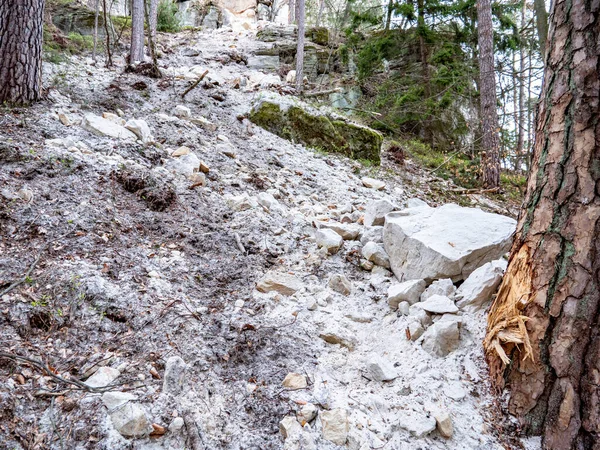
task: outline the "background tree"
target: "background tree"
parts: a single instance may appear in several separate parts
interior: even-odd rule
[[[534,5],[536,25],[539,43],[540,52],[542,57],[542,62],[544,62],[545,54],[545,49],[548,33],[548,16],[545,4],[545,0],[534,0]]]
[[[303,87],[303,75],[304,53],[305,29],[305,0],[297,0],[297,19],[298,23],[297,38],[296,65],[296,91],[301,94]]]
[[[0,0],[0,103],[7,102],[15,104],[26,104],[40,99],[42,59],[44,0]]]
[[[482,140],[483,148],[481,159],[483,179],[483,187],[488,188],[497,188],[500,183],[500,167],[498,121],[496,106],[496,90],[493,43],[493,30],[491,0],[477,0],[478,34],[479,52],[480,106],[482,129]]]
[[[130,58],[130,65],[144,60],[144,0],[132,0],[132,22],[131,35]]]
[[[487,335],[484,344],[491,374],[496,386],[510,388],[509,411],[519,417],[526,433],[542,434],[544,449],[562,450],[581,449],[596,450],[600,448],[600,322],[600,181],[600,140],[600,80],[598,75],[600,26],[600,4],[576,0],[569,2],[561,0],[553,3],[551,31],[541,101],[536,122],[534,160],[529,177],[526,198],[520,217],[507,271],[497,297],[490,310]]]

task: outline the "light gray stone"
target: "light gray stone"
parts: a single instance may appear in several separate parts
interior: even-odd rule
[[[383,247],[378,244],[374,242],[368,242],[362,249],[362,254],[365,259],[385,268],[390,268],[390,261],[388,256]]]
[[[345,445],[348,435],[348,430],[349,428],[347,414],[346,410],[341,408],[337,408],[329,411],[322,411],[320,415],[322,426],[322,437],[326,440],[338,445]]]
[[[191,117],[191,111],[189,107],[182,105],[177,105],[174,109],[172,113],[174,117],[175,116],[181,118],[187,118]]]
[[[295,373],[288,373],[284,379],[282,383],[283,386],[290,389],[302,389],[308,387],[306,376],[301,374]]]
[[[497,260],[485,264],[472,272],[456,292],[456,303],[459,308],[471,312],[479,310],[485,307],[500,284],[508,263],[504,260]]]
[[[125,140],[136,140],[136,135],[132,132],[121,125],[112,121],[96,115],[89,113],[84,115],[83,119],[81,123],[82,128],[98,136],[105,136]]]
[[[130,393],[117,391],[107,391],[102,396],[102,401],[109,411],[119,407],[130,401],[136,400],[137,398],[136,396]]]
[[[449,321],[438,321],[429,327],[423,336],[423,342],[422,347],[429,353],[435,356],[444,357],[459,347],[460,334],[459,327],[457,322]]]
[[[189,176],[198,171],[200,165],[200,161],[198,157],[192,153],[187,154],[183,155],[177,157],[168,159],[165,163],[165,168],[170,171],[176,172],[184,175]]]
[[[272,292],[274,291],[287,296],[292,295],[304,287],[302,281],[293,275],[281,272],[271,271],[264,275],[262,279],[258,282],[256,287],[258,291],[265,293]]]
[[[146,121],[141,119],[131,119],[125,123],[125,127],[132,132],[145,144],[154,143],[154,138],[148,125]]]
[[[182,392],[187,366],[182,358],[178,356],[172,356],[167,359],[166,364],[163,383],[163,392],[169,394],[177,395]]]
[[[399,314],[406,316],[410,314],[410,305],[407,301],[403,301],[398,304],[398,310]]]
[[[255,208],[258,204],[254,198],[250,197],[248,193],[245,192],[241,194],[236,196],[229,196],[225,198],[226,205],[232,209],[236,211],[242,211],[250,209]]]
[[[352,292],[352,283],[344,275],[340,274],[333,274],[329,281],[329,287],[333,290],[346,296],[350,295]]]
[[[179,431],[183,428],[184,424],[184,421],[182,417],[177,417],[173,419],[168,428],[170,432],[175,433]]]
[[[384,357],[378,355],[374,355],[367,361],[367,369],[372,377],[374,381],[390,381],[398,377],[398,373],[396,369],[392,363]]]
[[[453,283],[451,279],[448,278],[435,281],[424,291],[420,298],[422,302],[434,295],[440,295],[445,296],[449,298],[453,298],[456,291],[456,288]]]
[[[447,411],[439,411],[434,414],[434,419],[435,417],[437,429],[441,436],[447,438],[451,438],[453,435],[453,426],[451,418]]]
[[[286,416],[280,421],[279,428],[280,432],[284,439],[289,439],[298,436],[302,433],[302,427],[294,416]]]
[[[399,208],[391,202],[384,199],[379,199],[381,200],[376,200],[368,204],[365,210],[364,218],[364,222],[363,222],[365,226],[380,226],[384,225],[385,221],[385,216],[390,212],[394,211]]]
[[[415,320],[415,321],[410,322],[407,328],[408,328],[410,336],[410,341],[415,341],[421,337],[425,331],[420,321]]]
[[[362,177],[361,180],[364,186],[368,188],[371,188],[376,190],[380,190],[384,189],[386,184],[383,181],[375,179],[368,177]]]
[[[302,422],[308,423],[312,421],[316,416],[318,412],[317,406],[312,403],[308,403],[303,406],[297,414],[298,421],[302,424]]]
[[[434,295],[423,302],[416,303],[415,306],[424,310],[430,313],[438,314],[453,313],[458,312],[458,308],[451,299],[445,296],[439,295]]]
[[[384,246],[390,258],[391,268],[398,279],[413,279],[420,278],[429,279],[450,278],[455,281],[463,280],[478,267],[485,263],[498,258],[509,250],[516,225],[514,218],[484,212],[479,209],[461,207],[452,203],[436,208],[421,206],[387,214],[384,229]]]
[[[325,228],[330,229],[334,231],[338,234],[345,240],[355,240],[358,238],[360,231],[360,227],[355,224],[349,224],[341,223],[334,221],[321,221],[316,224],[321,228]]]
[[[325,248],[329,254],[334,254],[339,251],[343,244],[343,238],[339,234],[334,231],[330,229],[321,229],[316,232],[315,235],[317,245],[321,248]]]
[[[418,438],[424,437],[436,429],[436,419],[424,413],[408,410],[410,411],[403,411],[399,413],[399,418],[398,425],[402,428],[410,432],[414,436]]]
[[[400,302],[406,302],[410,305],[414,304],[419,301],[420,296],[426,288],[426,284],[425,280],[420,279],[417,279],[391,285],[388,289],[388,303],[391,308],[397,308]]]
[[[337,328],[325,329],[319,333],[319,337],[329,344],[338,345],[348,348],[349,350],[353,350],[356,344],[356,339],[352,336],[348,330],[340,327],[335,327]]]
[[[130,437],[141,438],[147,436],[153,429],[144,411],[139,405],[130,402],[129,401],[109,414],[114,427],[119,433],[125,437]]]
[[[119,370],[109,367],[104,366],[99,368],[95,373],[86,380],[86,384],[91,387],[104,387],[110,385],[120,374]]]

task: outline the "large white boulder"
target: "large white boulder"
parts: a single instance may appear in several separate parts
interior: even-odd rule
[[[464,279],[482,264],[497,259],[509,250],[517,223],[514,219],[504,216],[485,212],[476,208],[467,208],[452,204],[447,204],[437,208],[423,206],[390,213],[386,217],[383,236],[385,250],[389,256],[391,268],[398,279],[405,280],[420,278],[428,279],[449,278],[455,281]]]
[[[462,309],[473,312],[482,308],[491,298],[492,294],[496,291],[502,280],[503,275],[507,265],[506,260],[497,260],[485,264],[472,272],[456,292],[456,305]]]
[[[123,126],[110,120],[90,113],[84,115],[83,119],[81,123],[82,128],[98,136],[105,136],[120,139],[136,141],[137,137],[134,133]]]

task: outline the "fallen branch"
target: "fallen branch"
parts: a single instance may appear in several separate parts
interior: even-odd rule
[[[342,89],[338,87],[338,88],[331,89],[322,91],[312,92],[308,92],[302,95],[304,97],[316,97],[326,95],[328,95],[332,93],[340,92]]]
[[[183,98],[201,82],[209,72],[207,69],[187,90],[180,96]]]
[[[235,233],[234,235],[237,246],[240,251],[245,255],[247,254],[246,250],[244,246],[238,233]]]
[[[22,284],[27,281],[31,274],[41,258],[42,255],[46,248],[43,248],[42,250],[34,261],[30,266],[24,276],[24,277],[11,284],[11,285],[1,292],[0,293],[0,297],[10,292],[14,289]]]

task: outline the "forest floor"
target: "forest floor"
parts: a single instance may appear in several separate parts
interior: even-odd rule
[[[4,108],[0,115],[0,448],[23,449],[212,449],[343,448],[322,437],[320,416],[305,426],[298,441],[284,440],[279,425],[284,417],[295,414],[308,402],[321,411],[345,409],[349,430],[346,447],[353,449],[482,449],[522,448],[489,388],[481,347],[486,312],[463,314],[460,347],[446,357],[433,357],[405,335],[409,319],[390,309],[385,298],[394,275],[382,268],[365,271],[359,266],[360,241],[345,241],[342,250],[331,256],[316,248],[314,221],[349,214],[359,217],[368,203],[383,196],[400,205],[415,197],[435,206],[452,201],[514,216],[516,208],[489,197],[451,193],[452,185],[407,160],[401,166],[384,153],[381,167],[365,166],[343,157],[312,150],[272,135],[243,119],[260,90],[286,90],[272,75],[250,70],[238,59],[267,44],[254,40],[255,31],[222,30],[159,36],[165,77],[159,80],[124,72],[124,58],[116,57],[116,68],[106,69],[81,56],[43,67],[48,99],[30,108]],[[76,383],[93,373],[117,374],[109,389],[133,394],[149,423],[156,424],[154,435],[128,439],[116,431],[102,396]],[[92,134],[78,125],[85,114],[110,112],[146,121],[157,143],[149,145]],[[164,168],[176,160],[169,155],[184,145],[210,167],[204,184]],[[454,426],[451,439],[436,432],[420,435],[397,424],[400,416],[427,419],[437,411],[447,412]],[[294,274],[303,284],[294,295],[257,292],[255,283],[271,270]],[[390,382],[378,382],[369,377],[364,361],[376,353],[395,363],[399,376]],[[164,368],[176,355],[186,363],[182,387],[165,387],[174,378]],[[352,294],[345,296],[327,287],[332,274],[343,274],[352,284]],[[281,386],[288,373],[304,374],[309,385],[294,391]],[[215,125],[172,117],[177,104],[188,106],[194,118],[203,117]],[[360,178],[365,175],[385,181],[384,191],[366,188]],[[182,100],[182,94],[206,68],[208,77]],[[352,345],[332,345],[319,336],[346,336]],[[254,203],[260,193],[271,193],[276,201]],[[14,355],[38,360],[49,372]],[[65,126],[58,114],[68,117]]]

